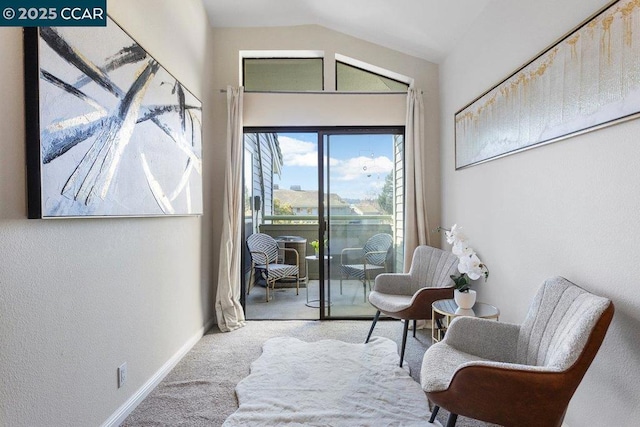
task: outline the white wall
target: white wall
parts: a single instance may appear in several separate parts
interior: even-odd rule
[[[438,223],[440,216],[440,181],[438,136],[439,130],[438,68],[435,64],[385,48],[315,25],[295,26],[297,27],[213,29],[213,44],[214,66],[212,74],[215,87],[222,89],[228,85],[239,86],[239,50],[309,50],[324,51],[325,91],[334,90],[335,66],[333,59],[337,53],[407,76],[415,78],[415,86],[424,91],[425,119],[427,132],[424,162],[428,165],[426,192],[429,202],[428,213],[431,223]],[[245,95],[245,126],[270,126],[404,125],[406,96],[400,95],[280,94],[249,94]],[[217,139],[225,140],[226,95],[219,94],[214,107],[214,116]],[[223,174],[224,157],[221,152],[216,161],[216,182],[222,180]],[[215,189],[214,198],[222,197],[222,188]]]
[[[4,100],[0,105],[0,323],[0,423],[8,426],[99,425],[124,403],[212,317],[210,242],[211,202],[207,200],[205,217],[110,219],[26,220],[26,206],[22,28],[0,28],[0,92]],[[108,6],[110,15],[168,69],[205,102],[204,116],[207,121],[210,88],[203,76],[209,60],[206,50],[209,29],[200,2],[196,0],[181,1],[179,6],[172,0],[110,0]],[[129,369],[128,383],[117,390],[116,367],[126,361]],[[210,141],[210,129],[205,122],[205,144]],[[211,156],[211,146],[205,146],[206,155]],[[212,188],[205,180],[205,193]],[[211,167],[205,158],[205,171]]]
[[[503,321],[521,322],[538,285],[547,277],[561,275],[595,293],[611,298],[617,307],[615,317],[603,346],[572,401],[565,422],[572,427],[597,424],[634,427],[640,414],[640,300],[640,267],[637,262],[640,202],[640,152],[637,136],[640,131],[640,120],[627,122],[459,171],[454,171],[454,113],[504,78],[605,5],[604,0],[580,0],[524,2],[497,0],[490,3],[480,18],[441,66],[441,96],[443,227],[456,223],[465,229],[473,246],[492,271],[488,282],[476,285],[480,300],[500,306]]]

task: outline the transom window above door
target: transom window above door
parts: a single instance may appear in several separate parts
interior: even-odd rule
[[[327,76],[330,80],[326,86],[339,93],[360,92],[400,93],[406,92],[413,82],[413,79],[390,70],[336,53],[334,58],[329,58],[329,64],[325,62],[324,52],[320,51],[240,51],[241,65],[241,80],[246,92],[325,92],[325,69],[334,71],[334,76]]]
[[[276,92],[299,91],[323,91],[323,58],[243,58],[243,78],[245,90],[252,92],[265,91]]]

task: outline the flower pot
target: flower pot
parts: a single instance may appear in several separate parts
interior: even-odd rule
[[[461,292],[457,290],[454,290],[454,299],[459,308],[464,309],[471,309],[476,301],[476,291],[472,290],[465,292]]]
[[[455,311],[455,315],[458,316],[466,316],[475,317],[475,313],[473,309],[465,309],[458,307]]]

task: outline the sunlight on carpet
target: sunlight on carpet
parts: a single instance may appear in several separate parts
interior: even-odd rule
[[[276,337],[265,342],[262,355],[252,363],[250,375],[241,381],[236,388],[240,408],[224,422],[224,427],[243,426],[271,426],[275,425],[298,426],[355,426],[428,426],[441,425],[427,423],[430,415],[427,399],[419,384],[413,380],[407,371],[398,366],[399,360],[396,343],[384,337],[374,337],[368,344],[356,344],[333,340],[306,342],[290,337]]]

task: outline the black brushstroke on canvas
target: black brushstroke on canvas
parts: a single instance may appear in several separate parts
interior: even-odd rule
[[[176,94],[177,91],[178,103],[180,109],[179,113],[181,124],[181,126],[183,133],[186,129],[185,104],[185,94],[181,84],[177,80],[172,93]]]
[[[173,84],[173,86],[171,90],[171,94],[176,95],[177,93],[178,103],[180,108],[179,115],[181,126],[182,131],[184,132],[186,128],[185,107],[185,96],[184,92],[180,83],[176,80]],[[160,85],[171,84],[167,82],[164,82]]]
[[[55,137],[46,138],[50,134],[47,129],[43,130],[43,139],[48,140],[49,144],[45,150],[43,146],[43,163],[46,164],[63,154],[67,151],[93,134],[103,125],[103,120],[92,123],[87,123],[72,127],[63,131],[57,131]],[[40,74],[41,78],[64,90],[64,91],[85,101],[89,101],[91,99],[83,92],[46,71],[41,69]]]
[[[185,104],[182,108],[180,105],[164,105],[144,108],[140,118],[138,119],[137,124],[168,113],[179,112],[183,109],[188,111],[189,110],[194,110],[201,111],[201,107],[190,105]]]
[[[192,140],[191,143],[192,147],[195,147],[196,142],[194,137],[195,135],[195,121],[191,111],[188,111],[190,119],[190,124],[191,126],[190,131],[192,136]]]
[[[156,60],[152,60],[140,75],[135,80],[122,100],[119,106],[118,111],[119,111],[118,115],[121,120],[127,115],[133,100],[138,93],[157,72],[161,66]]]
[[[45,28],[43,39],[53,48],[52,43],[60,49],[54,50],[85,74],[73,85],[63,81],[45,70],[41,70],[41,78],[59,87],[74,96],[86,101],[91,99],[79,89],[79,88],[96,79],[90,77],[85,73],[87,69],[98,69],[102,72],[115,70],[125,65],[139,62],[147,57],[147,53],[136,43],[122,49],[114,55],[107,59],[106,66],[99,67],[84,60],[75,54],[75,50],[51,28]],[[43,163],[46,164],[65,153],[79,143],[93,135],[104,125],[104,119],[93,123],[79,125],[61,134],[57,131],[56,136],[49,137],[49,144],[43,144]],[[100,81],[107,83],[100,86],[107,88],[116,87],[106,74]],[[59,52],[73,52],[66,57]],[[49,133],[44,131],[45,140]],[[118,93],[123,94],[119,88]],[[74,60],[69,61],[69,57]]]
[[[45,165],[59,157],[79,143],[95,135],[99,130],[105,126],[108,119],[105,117],[93,122],[81,124],[66,129],[61,131],[51,132],[45,129],[42,132],[42,141],[46,143],[46,148],[43,144],[42,160]],[[139,118],[136,123],[138,124],[158,117],[163,115],[180,111],[180,105],[167,105],[165,106],[156,106],[151,108],[143,107]],[[194,110],[201,111],[201,107],[189,105],[185,105],[185,111]],[[191,122],[191,134],[194,135],[195,127],[192,117]],[[192,146],[195,146],[195,142],[192,137]],[[166,133],[168,130],[158,126]],[[159,122],[154,121],[157,125]]]
[[[125,144],[129,141],[122,141],[118,139],[119,134],[127,119],[129,114],[139,114],[139,111],[130,111],[133,103],[156,73],[160,67],[158,62],[152,59],[135,80],[127,93],[121,101],[116,113],[111,116],[91,147],[80,162],[63,187],[62,194],[88,205],[94,197],[98,196],[110,183],[105,175],[113,162],[119,162],[119,158],[115,150],[116,144]]]
[[[125,47],[115,54],[107,59],[105,67],[102,68],[107,71],[113,71],[125,65],[136,63],[141,61],[147,58],[147,53],[142,47],[137,44],[132,44],[131,46]]]
[[[147,58],[148,54],[142,47],[137,44],[132,44],[132,45],[124,48],[110,57],[106,58],[105,65],[97,68],[106,75],[106,73],[113,71],[123,66],[137,63]],[[73,86],[79,89],[93,80],[89,77],[83,74]]]
[[[43,164],[49,163],[62,155],[79,143],[95,135],[99,130],[105,126],[106,117],[97,121],[91,123],[83,124],[71,127],[63,131],[59,131],[52,135],[46,129],[42,131],[43,139],[47,139],[49,143],[45,150],[43,146],[42,160]]]
[[[146,58],[147,54],[139,45],[135,44],[124,48],[109,58],[105,67],[99,67],[86,61],[76,53],[74,48],[67,43],[53,28],[47,27],[41,29],[41,37],[58,54],[85,74],[84,78],[79,80],[76,86],[85,84],[81,81],[89,78],[120,98],[122,90],[118,88],[102,70],[113,70],[123,65],[134,63]],[[94,134],[100,127],[104,126],[104,120],[91,124],[83,124],[72,130],[65,137],[52,139],[42,157],[45,164],[65,153],[71,148]],[[184,89],[180,83],[176,81],[172,93],[178,96],[178,112],[180,119],[182,131],[186,131],[186,102]],[[83,99],[84,94],[73,86],[48,73],[46,79],[70,93]],[[120,109],[124,106],[128,108],[129,102],[120,102]],[[101,74],[94,71],[99,69]],[[131,90],[126,96],[131,94]]]
[[[43,69],[40,70],[40,75],[42,79],[49,82],[58,87],[62,89],[68,93],[81,99],[87,101],[90,99],[85,93],[48,72]]]
[[[73,65],[98,84],[119,98],[123,95],[123,91],[115,85],[107,75],[98,68],[89,63],[77,53],[75,49],[71,46],[51,27],[44,27],[40,29],[40,36],[54,51],[64,59]]]

